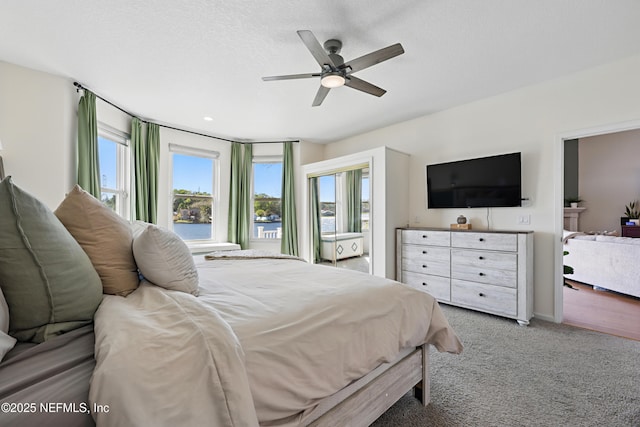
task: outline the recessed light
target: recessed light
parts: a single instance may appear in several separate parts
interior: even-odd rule
[[[208,116],[205,116],[203,119],[206,121],[213,121],[213,118]]]

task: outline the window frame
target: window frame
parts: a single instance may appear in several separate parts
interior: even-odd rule
[[[173,181],[174,171],[174,154],[211,159],[213,163],[212,180],[212,192],[211,196],[212,200],[211,214],[212,218],[211,225],[211,238],[207,239],[195,239],[189,240],[183,239],[184,242],[190,244],[200,244],[213,243],[217,242],[217,231],[221,219],[220,206],[220,152],[213,150],[209,150],[169,143],[168,145],[169,157],[169,180],[168,215],[168,220],[167,229],[174,231],[173,211],[174,185]]]
[[[255,224],[255,164],[281,164],[283,169],[284,156],[280,154],[278,155],[261,155],[253,156],[252,160],[251,179],[251,198],[250,203],[251,207],[250,220],[250,241],[259,242],[277,242],[281,241],[281,237],[271,238],[259,238],[254,234]],[[282,182],[284,170],[282,172],[280,179],[280,184],[282,188]],[[282,208],[282,193],[280,196],[281,206]],[[281,215],[279,219],[283,219]]]
[[[369,168],[363,168],[362,181],[367,180],[368,182],[367,188],[368,188],[367,196],[366,200],[368,204],[369,208],[369,216],[366,222],[367,226],[364,226],[365,222],[361,216],[361,230],[364,232],[370,232],[371,212],[371,205],[370,201],[371,197],[371,184],[370,173]],[[364,204],[365,200],[364,196],[364,192],[362,192],[361,197],[361,204],[362,214],[364,214]],[[362,183],[362,187],[364,188],[364,183]]]
[[[132,169],[130,142],[130,135],[101,122],[97,123],[98,136],[115,143],[117,148],[116,155],[116,184],[115,188],[102,186],[102,176],[100,176],[100,188],[101,192],[112,193],[116,194],[116,213],[129,221],[133,216],[131,200],[132,188],[132,179],[133,173]]]

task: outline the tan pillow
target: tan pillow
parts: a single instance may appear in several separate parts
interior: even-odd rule
[[[140,273],[151,283],[167,289],[198,295],[198,272],[192,255],[189,249],[179,236],[171,231],[149,224],[143,231],[137,235],[133,242],[133,251]]]
[[[63,201],[54,213],[87,254],[101,279],[104,293],[125,296],[135,290],[139,284],[139,279],[136,265],[132,249],[133,236],[129,223],[79,186],[77,184]]]

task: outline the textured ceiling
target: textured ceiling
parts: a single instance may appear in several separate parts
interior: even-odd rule
[[[636,0],[385,0],[316,1],[284,0],[261,1],[169,0],[140,1],[122,0],[25,0],[0,2],[0,60],[68,77],[129,111],[156,122],[237,140],[266,140],[297,139],[325,143],[640,53],[640,1]],[[405,54],[354,74],[387,90],[381,99],[346,87],[333,89],[320,107],[310,107],[320,82],[315,79],[262,82],[261,76],[315,72],[320,68],[295,32],[302,29],[312,30],[321,43],[333,37],[343,41],[342,57],[349,60],[398,42],[404,46]]]

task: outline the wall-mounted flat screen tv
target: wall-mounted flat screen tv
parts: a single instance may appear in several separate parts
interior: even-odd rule
[[[459,208],[482,207],[508,207],[521,206],[522,201],[521,188],[521,153],[513,153],[472,159],[443,163],[427,165],[426,170],[428,208]]]

